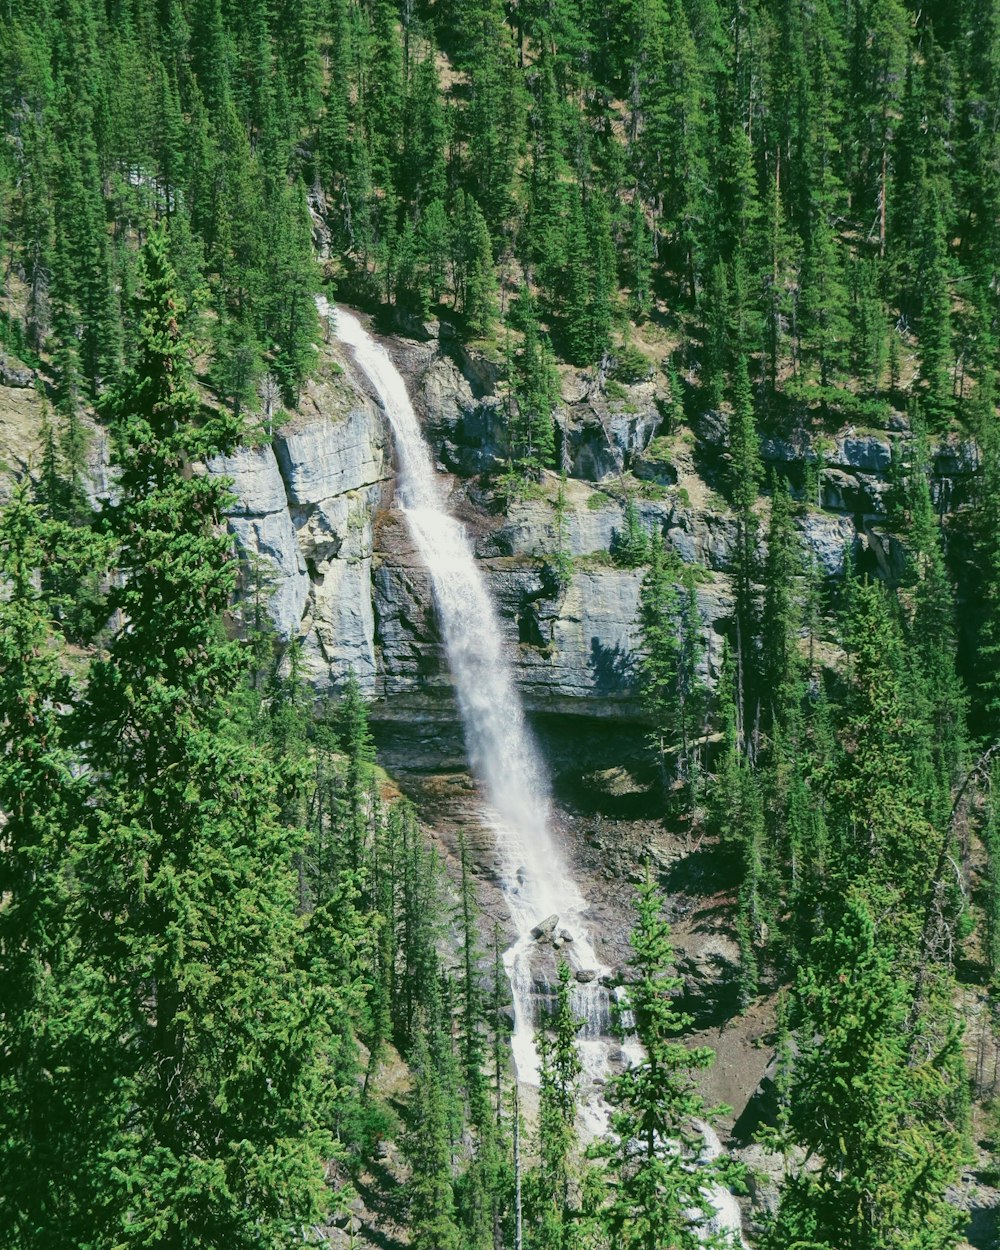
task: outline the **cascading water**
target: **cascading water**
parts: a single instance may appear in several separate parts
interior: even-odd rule
[[[607,972],[593,949],[584,921],[588,905],[571,875],[551,831],[548,782],[526,722],[502,646],[498,619],[463,526],[450,513],[404,382],[384,347],[371,338],[356,317],[319,299],[320,313],[329,318],[337,338],[352,349],[358,365],[372,383],[392,427],[399,466],[399,501],[418,550],[429,571],[472,768],[483,783],[490,809],[486,814],[501,859],[501,884],[517,936],[503,957],[512,992],[514,1012],[513,1053],[519,1080],[538,1085],[538,1064],[533,1027],[534,979],[530,961],[537,944],[532,932],[540,921],[555,915],[566,936],[565,952],[572,967],[595,975],[574,991],[574,1009],[586,1021],[580,1047],[592,1084],[584,1119],[591,1134],[606,1128],[606,1109],[599,1096],[600,1081],[609,1072],[608,993],[600,978]],[[720,1193],[715,1203],[722,1227],[739,1230],[738,1211],[732,1224],[722,1206],[732,1195]]]

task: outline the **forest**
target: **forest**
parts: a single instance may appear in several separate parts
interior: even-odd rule
[[[1000,1235],[1000,0],[2,0],[0,65],[0,1250],[278,1250],[310,1246],[435,1250],[992,1250]],[[420,580],[396,549],[398,460],[383,429],[337,517],[289,460],[292,440],[348,408],[381,422],[387,404],[334,337],[319,297],[359,311],[399,364],[454,510],[470,528],[538,741],[564,716],[552,773],[584,777],[584,737],[602,732],[603,765],[641,778],[643,822],[599,813],[625,847],[600,867],[621,932],[608,940],[602,1132],[584,1125],[594,1090],[579,1002],[587,978],[556,929],[533,1024],[537,1078],[527,1083],[512,1059],[518,992],[508,976],[512,931],[478,829],[439,828],[417,756],[446,753],[427,708],[458,724],[440,630],[391,598]],[[733,951],[710,1036],[673,932],[688,893],[708,899]],[[549,698],[572,611],[610,585],[633,606],[603,668]],[[745,1152],[709,1077],[717,1037],[744,1028],[767,1058],[739,1103],[758,1109]],[[288,569],[232,466],[273,464],[279,499],[261,512],[292,535]],[[697,882],[666,868],[656,846],[709,865]],[[743,1230],[718,1225],[719,1192],[737,1195]],[[586,820],[556,785],[554,828]],[[420,750],[397,768],[397,725],[408,725]],[[337,663],[355,617],[369,640]],[[460,402],[422,382],[431,359]],[[279,621],[277,583],[299,597]],[[344,455],[310,471],[353,474]],[[364,583],[333,585],[338,560]]]

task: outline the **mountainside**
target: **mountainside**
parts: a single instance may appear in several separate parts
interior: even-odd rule
[[[315,1245],[474,1250],[996,1250],[1000,1227],[1000,0],[7,0],[0,41],[0,1250],[284,1250]]]

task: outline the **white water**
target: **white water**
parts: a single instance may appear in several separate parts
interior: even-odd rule
[[[584,1113],[585,1128],[594,1136],[607,1130],[607,1109],[600,1097],[600,1084],[609,1072],[607,989],[599,981],[607,971],[593,949],[584,920],[588,905],[571,875],[551,831],[549,783],[527,725],[502,646],[500,625],[463,525],[451,516],[404,382],[384,347],[375,341],[354,316],[319,299],[320,314],[329,318],[337,338],[352,349],[358,365],[371,381],[392,428],[398,460],[399,503],[420,554],[429,571],[473,772],[483,783],[490,809],[486,814],[501,861],[501,886],[518,937],[503,956],[512,991],[514,1013],[513,1054],[518,1077],[525,1083],[538,1085],[538,1063],[532,1019],[533,979],[530,956],[537,945],[530,930],[554,913],[571,938],[562,949],[572,967],[597,971],[598,977],[574,990],[573,1007],[585,1021],[579,1048],[591,1085]],[[722,1192],[715,1204],[722,1218]]]

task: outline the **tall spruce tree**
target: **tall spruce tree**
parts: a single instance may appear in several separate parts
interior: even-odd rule
[[[777,1217],[761,1244],[768,1250],[785,1250],[793,1244],[816,1250],[950,1250],[958,1244],[959,1213],[944,1198],[962,1158],[961,1126],[929,1109],[954,1077],[958,1035],[952,1030],[942,1044],[913,1063],[907,1043],[905,985],[899,981],[885,934],[878,933],[866,900],[852,891],[829,918],[827,931],[816,939],[795,992],[800,1019],[791,1088],[790,1138],[820,1160],[818,1170],[801,1172],[786,1183]]]
[[[190,350],[164,232],[157,230],[144,250],[138,310],[140,351],[130,374],[108,403],[119,486],[103,521],[116,544],[121,580],[108,603],[121,623],[104,658],[96,661],[77,719],[82,751],[97,784],[75,863],[81,891],[74,910],[83,956],[95,976],[93,1012],[106,1030],[116,1114],[93,1174],[92,1246],[128,1243],[160,1247],[295,1245],[324,1209],[323,1161],[334,1150],[323,1126],[322,1047],[328,1028],[325,988],[314,986],[295,960],[301,943],[293,868],[301,838],[278,819],[274,771],[240,724],[234,699],[243,668],[239,646],[225,641],[220,624],[234,587],[236,565],[219,525],[228,494],[224,480],[191,472],[192,462],[231,449],[240,427],[222,412],[201,411],[190,382]]]
[[[622,1250],[658,1250],[667,1245],[682,1250],[726,1246],[727,1237],[709,1232],[705,1226],[713,1213],[710,1192],[712,1185],[727,1185],[738,1179],[739,1167],[722,1157],[709,1160],[704,1157],[704,1138],[697,1122],[710,1122],[714,1114],[694,1085],[693,1073],[710,1065],[715,1055],[705,1047],[690,1049],[678,1038],[690,1026],[690,1018],[677,1011],[672,1000],[683,982],[671,972],[674,956],[668,925],[662,915],[663,902],[648,871],[637,895],[635,927],[631,936],[630,978],[620,1007],[634,1017],[636,1037],[645,1051],[643,1060],[608,1080],[605,1095],[611,1109],[611,1136],[591,1147],[592,1156],[604,1160],[609,1190],[601,1216],[609,1240]]]

